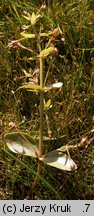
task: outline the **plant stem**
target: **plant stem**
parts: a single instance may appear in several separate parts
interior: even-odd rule
[[[42,90],[40,93],[40,121],[39,136],[39,148],[38,157],[42,157],[43,153],[43,104],[44,94]],[[40,57],[40,85],[42,89],[43,87],[44,84],[43,83],[43,59],[44,58]],[[37,178],[35,178],[33,183],[32,184],[31,194],[33,198],[33,192],[38,182],[38,176],[35,177]],[[40,175],[42,170],[41,162],[42,161],[38,160],[37,167],[37,175]],[[39,50],[41,53],[41,49],[39,37],[38,40],[37,40],[38,42]]]
[[[52,133],[50,129],[49,117],[48,116],[47,110],[45,110],[45,114],[47,126],[48,134],[48,136],[51,140],[51,135]],[[45,98],[44,100],[44,105],[45,103]]]
[[[42,90],[40,93],[40,122],[39,137],[39,156],[42,157],[43,151],[43,101],[44,95]],[[40,85],[43,89],[43,59],[44,58],[40,57]]]

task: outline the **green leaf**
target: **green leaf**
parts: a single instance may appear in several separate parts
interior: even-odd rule
[[[47,37],[53,33],[50,32],[48,33],[40,33],[40,37]]]
[[[25,38],[35,38],[35,34],[23,33],[21,33],[21,36]]]
[[[26,38],[35,38],[35,34],[27,33],[23,33],[22,31],[21,36],[22,36]],[[40,37],[47,37],[52,33],[40,33]]]
[[[32,166],[28,166],[28,164],[26,164],[26,160],[24,163],[21,159],[20,161],[19,158],[15,157],[15,156],[5,149],[4,150],[4,151],[11,159],[16,161],[17,162],[23,167],[25,167],[28,172],[33,175],[38,177],[38,178],[44,185],[46,187],[54,193],[55,197],[59,200],[61,200],[61,196],[59,194],[55,189],[52,185],[51,187],[51,183],[50,185],[47,179],[47,181],[39,174],[37,174],[39,173],[35,171],[35,168],[34,170]]]
[[[18,88],[21,89],[23,88],[28,89],[32,89],[33,92],[33,90],[38,92],[43,91],[43,88],[39,85],[30,84],[26,84]]]
[[[49,108],[51,104],[51,100],[50,99],[45,103],[44,104],[44,109],[48,109]]]
[[[42,158],[39,159],[41,160],[48,165],[55,167],[59,169],[68,171],[72,171],[77,169],[77,165],[75,163],[68,155],[56,150],[57,151],[53,151],[48,153]]]
[[[50,47],[46,49],[45,49],[40,52],[40,57],[44,58],[49,55],[53,50],[54,52],[54,47]]]
[[[33,26],[34,26],[37,20],[37,18],[34,12],[33,12],[30,18],[31,24]]]
[[[38,147],[37,143],[35,139],[29,135],[25,133],[13,132],[11,133],[7,133],[4,137],[5,142],[10,150],[15,153],[29,156],[34,157],[36,157],[35,151],[36,152],[38,148]]]

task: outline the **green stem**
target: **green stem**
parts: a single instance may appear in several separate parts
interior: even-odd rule
[[[40,121],[39,136],[39,148],[38,157],[42,157],[43,153],[43,101],[44,95],[42,90],[40,93]],[[33,198],[33,192],[38,182],[38,175],[40,175],[42,170],[41,162],[42,161],[38,160],[37,167],[37,174],[36,179],[35,177],[33,184],[32,182],[32,187],[31,194]],[[43,83],[43,59],[44,58],[40,57],[40,85],[42,89],[43,87],[44,84]],[[38,41],[39,50],[41,53],[40,39],[41,38],[38,38],[37,42]]]
[[[43,101],[44,95],[42,90],[40,93],[40,122],[39,137],[39,156],[42,157],[43,151]],[[40,85],[43,89],[43,59],[44,58],[40,57]]]
[[[52,133],[50,129],[49,117],[48,116],[47,110],[45,110],[45,114],[47,126],[48,134],[48,136],[51,140],[51,135]],[[44,100],[44,105],[45,103],[45,98]]]

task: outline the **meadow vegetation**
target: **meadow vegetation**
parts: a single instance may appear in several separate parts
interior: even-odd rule
[[[1,0],[0,11],[0,96],[0,179],[0,199],[75,199],[94,199],[94,119],[94,8],[93,1],[83,0],[49,0],[48,6],[46,1],[39,0],[39,1]],[[38,37],[32,39],[28,38],[20,43],[13,43],[21,38],[21,32],[27,31],[29,33],[33,33],[37,35],[39,31],[44,32],[49,36],[41,39],[41,47],[44,49],[51,37],[50,32],[52,32],[58,28],[60,33],[50,41],[50,45],[55,46],[55,52],[48,56],[44,62],[44,72],[45,82],[48,85],[58,82],[63,82],[63,87],[60,89],[49,91],[45,96],[45,101],[51,100],[50,108],[47,111],[49,120],[49,124],[51,139],[48,143],[44,142],[47,147],[47,151],[50,150],[56,149],[64,145],[76,145],[76,148],[69,149],[68,153],[76,163],[78,168],[76,171],[70,172],[59,170],[45,164],[40,175],[37,176],[39,180],[32,194],[31,193],[32,184],[36,176],[37,165],[36,160],[26,156],[16,155],[9,151],[4,141],[4,135],[9,132],[16,131],[25,132],[37,138],[39,131],[39,109],[40,103],[38,95],[33,92],[23,89],[19,91],[16,90],[25,83],[38,82],[39,78],[39,62],[36,58],[35,60],[29,59],[33,55],[30,49],[34,50],[34,56],[38,51]],[[36,28],[29,28],[28,25],[27,14],[31,14],[34,12],[38,17],[40,22],[36,22]],[[49,134],[47,130],[46,118],[44,116],[43,131],[44,136],[48,136]],[[32,82],[32,74],[34,75]]]

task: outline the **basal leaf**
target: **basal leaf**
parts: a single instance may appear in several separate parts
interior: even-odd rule
[[[25,133],[11,132],[13,133],[7,133],[4,137],[5,142],[10,150],[15,153],[29,156],[34,157],[36,157],[35,151],[36,152],[38,148],[38,147],[37,143],[35,139],[29,135]]]
[[[56,150],[56,151],[49,152],[49,153],[44,156],[44,158],[41,158],[42,161],[48,165],[55,167],[59,169],[68,171],[72,171],[77,169],[77,165],[75,163],[68,155],[63,153]]]

